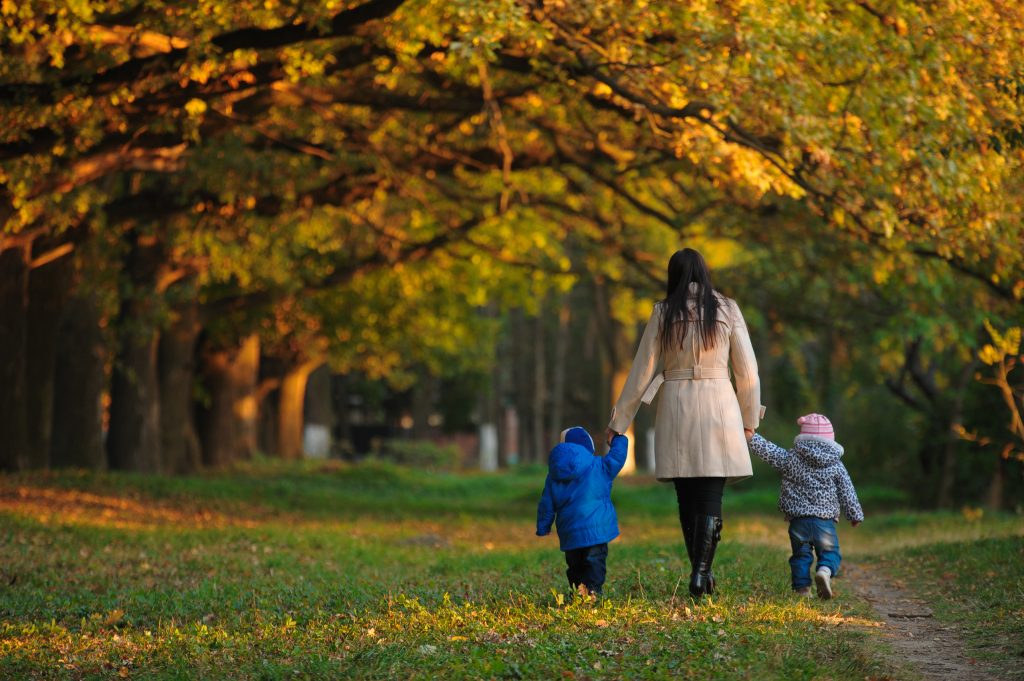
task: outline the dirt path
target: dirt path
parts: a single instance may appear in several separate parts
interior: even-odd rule
[[[925,680],[994,681],[998,676],[966,655],[964,641],[956,625],[946,625],[936,620],[930,607],[878,569],[863,565],[843,565],[847,578],[843,583],[871,603],[883,623],[885,635],[894,650],[894,665],[914,670]]]

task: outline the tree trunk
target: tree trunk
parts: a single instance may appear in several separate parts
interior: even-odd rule
[[[259,402],[258,415],[258,449],[266,455],[281,456],[279,451],[280,439],[278,433],[280,417],[278,408],[280,393],[278,386],[264,392]]]
[[[825,329],[821,344],[819,362],[819,412],[827,414],[835,427],[840,429],[842,417],[834,411],[834,394],[833,365],[836,340],[832,329]]]
[[[962,421],[964,400],[972,379],[978,360],[971,360],[961,371],[955,383],[952,387],[953,397],[945,425],[946,438],[943,449],[943,457],[937,502],[938,506],[942,508],[951,508],[954,503],[954,493],[956,480],[957,456],[960,447],[961,439],[958,429]]]
[[[301,362],[289,366],[281,380],[278,405],[278,454],[285,459],[301,459],[303,454],[304,401],[306,384],[310,373],[320,364],[320,360]]]
[[[281,378],[284,372],[284,363],[278,358],[261,353],[259,364],[257,398],[257,450],[265,454],[280,456],[278,449],[280,442],[278,434],[279,414],[278,408]]]
[[[609,400],[602,405],[602,413],[599,417],[599,432],[595,433],[596,445],[599,449],[604,447],[603,438],[611,408],[616,402],[629,375],[633,355],[634,343],[627,333],[627,329],[611,315],[611,302],[604,286],[597,282],[595,301],[599,331],[606,339],[607,362],[610,372],[610,381],[608,393]],[[636,471],[635,445],[635,429],[632,422],[625,434],[629,441],[627,457],[620,474],[629,475]]]
[[[103,392],[106,385],[104,340],[100,325],[100,314],[95,300],[88,292],[80,291],[65,304],[57,334],[54,375],[53,425],[50,454],[51,465],[55,467],[70,467],[100,470],[106,469],[106,457],[103,445]]]
[[[336,444],[343,455],[352,450],[351,435],[351,417],[349,410],[348,377],[344,375],[332,375],[330,384],[331,390],[331,406],[335,421],[332,435],[336,437]]]
[[[57,336],[63,306],[68,296],[73,270],[72,257],[64,256],[32,270],[29,276],[29,289],[27,335],[26,398],[28,445],[32,467],[44,468],[49,465],[53,419],[54,383]]]
[[[997,511],[1002,509],[1004,504],[1004,499],[1006,478],[1007,460],[1001,454],[996,456],[995,466],[990,479],[986,497],[986,507],[992,510]]]
[[[331,454],[333,417],[331,393],[331,372],[328,364],[323,364],[310,374],[307,382],[304,409],[304,443],[307,455],[316,458],[326,458]],[[430,399],[428,403],[428,418],[433,406],[433,389],[428,392]]]
[[[513,311],[510,322],[512,330],[512,356],[515,367],[511,377],[512,393],[512,400],[514,404],[515,416],[510,422],[515,422],[517,431],[515,436],[518,452],[518,461],[531,462],[536,460],[536,455],[533,449],[534,442],[530,434],[530,427],[532,423],[532,401],[530,397],[531,369],[532,359],[529,349],[531,345],[530,331],[528,329],[527,321],[521,311]]]
[[[29,436],[26,398],[27,394],[26,377],[29,265],[29,247],[19,247],[0,251],[0,438],[4,444],[0,448],[0,470],[22,470],[30,466],[32,454],[29,450]]]
[[[411,407],[413,424],[412,437],[418,439],[425,439],[430,436],[431,430],[429,423],[429,418],[433,410],[434,386],[435,388],[434,378],[424,367],[417,372],[417,380],[412,389],[412,403]]]
[[[258,447],[259,374],[260,352],[259,335],[253,334],[244,339],[233,361],[232,370],[234,389],[234,406],[233,411],[237,435],[235,455],[238,459],[251,459]]]
[[[231,360],[229,351],[206,348],[201,353],[200,365],[201,379],[208,403],[197,410],[197,423],[202,453],[202,461],[205,466],[222,467],[233,461],[236,449],[235,436],[235,421],[232,412],[234,400],[231,378]]]
[[[198,309],[196,300],[190,300],[177,309],[175,318],[168,329],[161,335],[158,356],[161,417],[160,428],[164,471],[180,474],[189,473],[198,469],[202,462],[200,446],[193,414],[193,390],[194,386],[196,345],[200,329]]]
[[[563,296],[559,309],[558,326],[556,332],[554,350],[554,365],[552,369],[552,375],[551,405],[549,415],[549,425],[548,430],[551,435],[552,439],[566,427],[563,423],[566,393],[565,382],[567,371],[566,365],[570,328],[570,310]]]
[[[625,434],[628,439],[628,451],[626,461],[620,473],[628,475],[636,472],[635,442],[636,444],[635,424],[631,423]],[[629,376],[630,369],[627,365],[627,367],[614,370],[611,383],[611,400],[616,401]],[[602,427],[599,433],[595,433],[595,443],[598,448],[604,446],[603,440],[606,427]]]
[[[153,313],[153,299],[156,294],[156,278],[161,256],[159,244],[153,239],[132,232],[131,247],[125,263],[125,270],[130,288],[121,301],[116,328],[119,337],[111,384],[110,428],[108,433],[107,448],[111,468],[158,474],[161,469],[160,409],[157,364],[158,333]]]
[[[156,364],[158,334],[151,330],[147,332],[129,332],[121,339],[118,356],[115,362],[111,385],[110,427],[108,433],[107,449],[112,469],[152,473],[161,472],[159,391]]]
[[[534,351],[533,358],[532,403],[531,407],[533,444],[532,443],[533,458],[535,462],[543,461],[544,455],[549,447],[546,442],[545,431],[545,404],[547,396],[546,375],[546,361],[544,308],[543,304],[534,321],[534,330],[532,342]]]

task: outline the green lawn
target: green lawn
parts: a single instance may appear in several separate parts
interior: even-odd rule
[[[998,670],[1004,678],[1024,678],[1020,665],[1024,657],[1024,539],[1018,536],[986,539],[963,543],[945,542],[915,547],[903,554],[881,558],[877,561],[906,586],[912,587],[929,601],[940,619],[957,623],[965,635],[968,653]]]
[[[425,473],[378,464],[280,464],[263,462],[226,474],[174,479],[119,475],[38,474],[0,477],[0,678],[451,678],[640,678],[651,677],[825,679],[903,678],[884,658],[872,610],[837,579],[838,598],[828,603],[799,601],[788,592],[786,525],[774,511],[774,481],[768,477],[727,490],[725,537],[716,564],[721,594],[696,606],[686,596],[686,573],[671,488],[643,479],[619,480],[614,493],[624,536],[611,545],[606,599],[597,606],[565,597],[564,563],[554,538],[535,538],[533,518],[545,471],[536,467],[499,475]],[[948,564],[963,565],[955,580],[996,560],[1013,573],[1014,589],[991,577],[976,599],[1000,598],[1005,618],[971,620],[980,633],[995,626],[1015,656],[1021,653],[1021,518],[901,512],[899,495],[867,487],[860,490],[870,518],[861,528],[839,530],[847,558],[891,561],[896,572],[914,561],[935,561],[933,583],[943,586]],[[941,606],[940,616],[964,619],[974,595]],[[958,550],[972,541],[989,553]]]

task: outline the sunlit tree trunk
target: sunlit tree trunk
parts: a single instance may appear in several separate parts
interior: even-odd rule
[[[323,364],[311,372],[307,382],[304,409],[305,418],[304,431],[304,446],[309,434],[307,455],[324,458],[330,455],[334,415],[331,392],[332,375],[328,364]],[[434,400],[430,399],[430,412]],[[431,397],[434,390],[429,390]]]
[[[70,467],[102,470],[106,468],[107,460],[103,445],[103,393],[106,383],[104,366],[106,354],[98,307],[91,293],[81,287],[66,303],[58,328],[55,349],[54,390],[50,460],[53,467]]]
[[[6,249],[0,252],[0,441],[0,468],[7,470],[21,470],[30,466],[29,437],[27,418],[26,385],[27,336],[29,277],[29,250],[26,246]]]
[[[635,443],[636,443],[634,423],[631,423],[625,434],[629,441],[627,458],[625,464],[622,469],[621,474],[629,475],[635,472],[636,468]],[[629,374],[629,366],[623,369],[621,367],[613,372],[611,384],[611,392],[610,396],[613,401],[616,400],[625,384]],[[604,434],[604,426],[603,424],[600,433],[595,434],[596,438],[603,438]],[[599,448],[602,446],[601,442],[597,443]]]
[[[232,368],[234,388],[235,386],[233,412],[237,434],[235,456],[240,459],[250,459],[256,451],[258,446],[259,371],[260,351],[259,335],[253,334],[244,339],[236,355]]]
[[[304,402],[306,384],[310,373],[320,364],[322,360],[300,361],[288,366],[281,380],[278,402],[278,426],[277,430],[278,442],[277,453],[284,459],[302,459],[303,453]]]
[[[197,340],[200,329],[198,306],[194,299],[179,306],[169,328],[161,335],[158,354],[161,415],[161,450],[166,471],[180,474],[195,471],[202,463],[200,447],[194,419],[193,400]]]
[[[253,335],[244,339],[239,346],[227,349],[205,348],[200,352],[202,381],[207,394],[207,403],[198,410],[197,419],[204,464],[213,467],[223,466],[252,455],[257,445],[257,391],[259,348],[258,336]]]
[[[153,237],[141,235],[133,229],[130,235],[131,247],[124,265],[130,287],[121,302],[116,324],[118,340],[111,384],[110,424],[107,445],[110,468],[155,473],[161,471],[160,432],[160,408],[157,363],[158,334],[154,318],[153,301],[156,294],[156,278],[161,256],[159,245]]]

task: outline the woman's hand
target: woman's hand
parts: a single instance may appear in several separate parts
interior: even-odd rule
[[[751,440],[755,433],[755,430],[747,428],[745,428],[744,431],[745,437],[748,442]]]
[[[606,444],[611,445],[612,441],[615,436],[621,434],[616,432],[609,428],[607,428],[605,433],[606,439]]]

